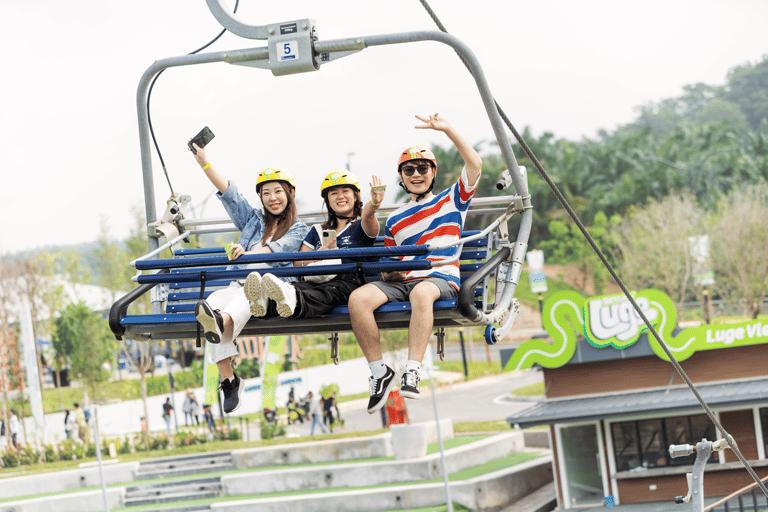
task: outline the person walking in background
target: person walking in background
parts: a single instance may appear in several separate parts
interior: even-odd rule
[[[187,389],[185,399],[182,408],[185,418],[185,426],[190,426],[191,407],[192,397],[193,397],[191,389]]]
[[[319,425],[325,434],[329,434],[330,432],[323,423],[322,416],[322,409],[320,403],[320,398],[314,396],[314,394],[310,391],[308,395],[309,405],[309,415],[312,419],[312,423],[310,435],[314,435],[315,426]]]
[[[208,426],[210,431],[213,432],[215,431],[215,423],[211,408],[211,405],[205,403],[204,408],[204,421]]]
[[[167,398],[165,403],[163,405],[163,419],[165,420],[167,429],[167,433],[170,438],[171,432],[170,426],[171,420],[171,412],[173,408],[170,402],[170,398]]]
[[[189,413],[191,418],[196,426],[200,424],[199,413],[200,408],[195,396],[191,389],[188,392],[188,396],[190,399]]]
[[[75,433],[76,428],[77,430],[77,424],[75,416],[75,413],[68,410],[66,410],[64,421],[65,427],[66,439],[74,439]]]
[[[75,420],[77,425],[78,431],[78,438],[84,443],[88,443],[89,435],[86,418],[84,410],[79,407],[79,403],[74,403]]]
[[[14,449],[18,449],[18,442],[19,420],[15,410],[11,408],[10,413],[9,426],[9,430],[11,438],[11,443]]]

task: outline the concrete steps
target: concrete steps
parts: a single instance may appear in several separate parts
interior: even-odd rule
[[[234,469],[232,456],[231,452],[219,452],[210,454],[204,453],[173,457],[165,457],[156,459],[141,461],[137,474],[137,480],[144,480],[177,477],[229,470]]]
[[[211,477],[209,478],[191,479],[133,486],[126,487],[125,502],[126,507],[174,502],[201,499],[215,498],[223,495],[220,477]]]

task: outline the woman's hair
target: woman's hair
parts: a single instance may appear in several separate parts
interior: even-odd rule
[[[269,234],[276,225],[275,233],[271,238],[272,242],[279,239],[290,229],[297,216],[297,208],[294,198],[296,189],[286,182],[281,180],[276,183],[279,183],[285,191],[287,199],[287,203],[283,212],[279,215],[275,215],[269,212],[267,208],[263,208],[265,223],[264,234],[261,241],[262,245],[266,244],[269,237]]]
[[[324,204],[328,211],[328,219],[321,225],[323,229],[335,229],[338,225],[338,218],[330,204],[328,198],[328,190],[325,190],[323,196],[324,200]],[[363,203],[361,199],[360,192],[354,187],[348,185],[348,188],[352,189],[355,197],[355,203],[352,215],[352,221],[361,217],[362,213]]]

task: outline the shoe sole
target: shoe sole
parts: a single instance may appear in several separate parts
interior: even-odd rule
[[[260,274],[253,272],[247,276],[244,286],[244,292],[247,299],[251,302],[250,309],[251,314],[256,317],[264,317],[266,314],[266,300],[263,299],[261,291],[263,278]]]
[[[277,303],[277,312],[282,317],[287,318],[293,315],[295,307],[292,310],[288,304],[287,305],[288,298],[285,294],[283,288],[269,277],[262,280],[262,288],[266,294],[266,295]]]
[[[401,397],[412,399],[417,399],[421,398],[421,396],[418,390],[414,392],[409,390],[405,390],[401,388],[399,393]]]
[[[219,344],[221,340],[221,335],[216,324],[216,321],[213,315],[213,311],[207,303],[203,302],[198,302],[195,306],[195,315],[197,320],[202,326],[206,340],[214,344]]]
[[[225,408],[224,413],[229,414],[236,411],[240,406],[242,402],[241,398],[244,387],[242,379],[239,379],[239,383],[237,392],[237,396],[238,400],[236,405],[232,410],[228,411]]]
[[[389,394],[395,386],[398,380],[393,376],[384,393],[383,398],[379,403],[379,404],[370,409],[367,409],[368,413],[372,414],[379,410],[383,407],[387,400]]]

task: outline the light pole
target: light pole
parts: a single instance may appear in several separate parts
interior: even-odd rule
[[[347,159],[346,170],[350,172],[351,157],[356,155],[355,154],[354,152],[350,152],[348,153],[347,154]]]

